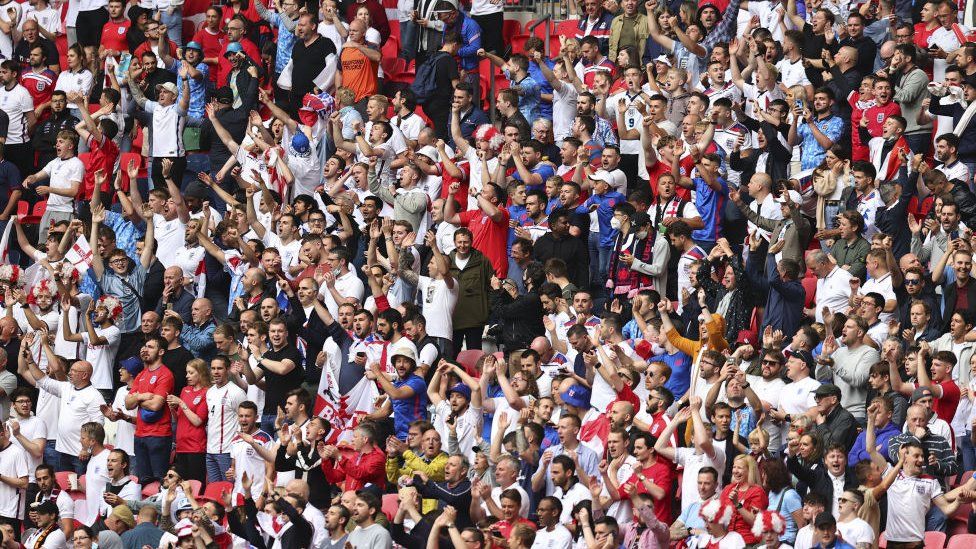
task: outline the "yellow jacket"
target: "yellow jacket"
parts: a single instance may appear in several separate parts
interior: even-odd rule
[[[706,322],[705,327],[708,333],[708,339],[707,343],[710,349],[721,352],[730,347],[724,337],[725,325],[724,319],[716,313],[712,313],[712,321]],[[682,352],[690,356],[694,360],[704,345],[701,340],[691,340],[680,335],[676,329],[671,329],[666,334],[669,341]]]
[[[386,461],[386,472],[388,481],[395,484],[403,476],[412,477],[415,471],[419,471],[425,474],[432,481],[441,482],[445,480],[445,468],[449,456],[443,451],[428,462],[422,456],[418,455],[411,450],[407,450],[403,453],[402,461],[396,457],[388,457]],[[424,499],[422,503],[421,514],[437,509],[438,504],[437,499]]]

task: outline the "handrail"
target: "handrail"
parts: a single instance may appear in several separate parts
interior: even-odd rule
[[[545,51],[544,53],[544,57],[548,58],[550,50],[550,39],[552,32],[552,14],[548,13],[543,17],[533,22],[533,23],[526,27],[525,32],[526,34],[531,35],[536,27],[544,23],[546,24],[546,32],[544,42]]]
[[[530,34],[537,26],[552,19],[552,14],[546,14],[544,17],[535,21],[526,28],[526,34]]]

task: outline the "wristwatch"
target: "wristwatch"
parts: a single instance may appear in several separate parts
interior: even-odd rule
[[[450,522],[445,525],[447,529],[455,528],[455,523],[451,522]]]

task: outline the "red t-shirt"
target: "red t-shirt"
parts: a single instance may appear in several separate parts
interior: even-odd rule
[[[253,2],[248,2],[248,7],[241,12],[249,21],[256,23],[260,21],[261,19],[255,7]],[[232,5],[228,5],[223,6],[222,19],[222,28],[226,28],[227,25],[236,13]]]
[[[151,393],[165,397],[171,394],[174,388],[174,379],[170,370],[163,365],[152,371],[147,368],[138,374],[133,382],[130,393]],[[143,410],[139,410],[136,415],[136,436],[172,436],[171,413],[169,406],[164,403],[160,411],[162,416],[154,423],[146,423],[143,419]]]
[[[127,38],[128,31],[131,26],[131,21],[127,19],[117,23],[110,21],[104,25],[100,45],[106,49],[121,52],[128,52],[129,48]]]
[[[200,426],[194,426],[181,408],[177,408],[177,426],[176,453],[202,453],[206,451],[207,438],[206,423],[208,410],[206,398],[207,386],[197,389],[187,386],[182,389],[180,397],[186,403],[190,410],[203,420]]]
[[[147,40],[137,47],[135,51],[132,53],[133,57],[141,60],[142,55],[150,51],[156,54],[156,46],[158,46],[158,42],[151,42]],[[177,58],[177,45],[172,41],[167,39],[167,41],[169,52],[170,57]]]
[[[647,165],[646,168],[648,173],[652,196],[653,197],[658,197],[657,185],[659,177],[664,174],[671,172],[671,167],[661,160],[660,159],[653,165]],[[679,186],[675,189],[680,190],[684,188]]]
[[[445,199],[450,195],[449,190],[452,183],[459,182],[459,190],[452,196],[460,204],[460,211],[464,211],[467,207],[471,168],[470,162],[463,160],[456,163],[457,168],[462,172],[462,177],[458,179],[451,176],[441,163],[442,182],[440,198]]]
[[[951,422],[954,417],[957,408],[961,397],[960,391],[957,385],[952,379],[951,379],[935,384],[942,388],[942,397],[933,400],[933,410],[939,418],[947,422]]]
[[[510,536],[512,529],[518,524],[523,524],[528,526],[534,530],[538,530],[538,526],[533,522],[527,519],[519,517],[514,522],[504,521],[506,520],[498,521],[493,527],[493,529],[497,529],[502,536],[506,539]]]
[[[46,68],[39,72],[34,72],[28,68],[21,72],[20,82],[28,91],[32,98],[34,107],[41,105],[50,101],[54,90],[57,79],[57,75],[51,70]],[[49,115],[50,109],[47,109],[44,114]]]
[[[733,504],[733,514],[731,522],[729,526],[729,531],[736,531],[741,535],[747,544],[755,544],[760,540],[753,534],[751,525],[747,523],[740,513],[734,508],[734,502],[730,501],[730,496],[735,484],[730,484],[724,488],[721,494],[721,500]],[[744,491],[740,490],[736,497],[736,501],[742,502],[744,508],[752,510],[765,510],[768,506],[768,496],[760,486],[754,484]]]
[[[497,276],[501,279],[505,279],[507,275],[508,261],[506,250],[510,213],[504,208],[498,208],[502,218],[496,223],[480,209],[464,212],[459,215],[462,226],[468,227],[472,232],[472,246],[477,249],[488,258],[495,270]]]
[[[665,490],[666,493],[670,491],[675,475],[674,464],[668,460],[659,458],[655,464],[641,470],[642,474],[657,486]],[[667,496],[659,500],[654,500],[653,504],[655,516],[662,522],[666,524],[672,524],[671,512],[672,498]],[[636,487],[638,493],[648,493],[644,483],[639,480],[637,472],[624,483]]]
[[[89,149],[89,160],[87,164],[82,184],[79,190],[78,198],[84,200],[91,200],[94,189],[94,173],[100,169],[104,170],[107,177],[101,188],[102,193],[109,193],[109,181],[112,177],[116,161],[120,153],[118,146],[103,134],[101,143],[96,142],[93,137],[89,137],[87,142]]]
[[[872,137],[882,137],[884,121],[892,116],[901,115],[901,107],[893,101],[889,101],[886,105],[876,105],[865,110],[863,116],[867,118],[868,122],[868,130]],[[865,147],[868,144],[864,143]]]
[[[220,31],[214,33],[205,27],[197,32],[193,37],[193,41],[197,42],[202,45],[204,58],[215,58],[219,59],[226,43],[226,36],[224,32]],[[217,65],[210,65],[209,76],[212,82],[217,83]]]

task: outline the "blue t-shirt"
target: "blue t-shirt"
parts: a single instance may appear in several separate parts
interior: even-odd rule
[[[15,190],[20,189],[22,178],[15,164],[4,159],[0,159],[0,208],[6,208],[11,194]]]
[[[518,95],[519,103],[519,110],[530,124],[540,117],[540,106],[541,100],[540,96],[541,88],[538,82],[530,76],[527,76],[521,80],[516,81],[514,76],[509,71],[505,71],[505,76],[510,80],[510,86],[518,86],[520,90]]]
[[[725,178],[716,177],[721,187],[721,191],[716,191],[705,182],[701,177],[693,179],[695,186],[695,205],[704,223],[704,228],[693,231],[692,240],[714,242],[722,237],[722,230],[721,219],[725,204],[728,199],[729,188]]]
[[[539,174],[541,177],[541,184],[537,185],[526,185],[526,192],[545,189],[545,181],[551,176],[555,175],[555,169],[554,165],[548,162],[539,162],[532,168],[529,171],[534,174]],[[512,176],[515,181],[523,181],[520,174],[517,169]]]
[[[653,358],[653,360],[667,364],[671,369],[671,375],[665,383],[665,387],[671,391],[677,400],[686,393],[690,385],[690,380],[692,361],[690,356],[680,351],[678,351],[673,354],[664,354]]]
[[[415,393],[412,397],[404,399],[392,399],[396,437],[401,440],[406,440],[410,422],[421,419],[426,419],[428,401],[425,381],[415,374],[410,374],[404,379],[393,381],[394,387],[399,388],[405,386],[411,387]]]
[[[798,526],[793,517],[793,513],[801,509],[802,505],[801,497],[793,488],[787,488],[780,492],[775,494],[769,494],[768,510],[777,510],[785,520],[786,526],[784,534],[780,537],[780,541],[790,545],[794,544],[798,530]]]
[[[190,78],[190,97],[187,115],[191,118],[203,118],[205,115],[207,88],[209,81],[209,66],[202,62],[193,67],[201,73],[201,77],[197,79]],[[182,78],[179,74],[180,69],[184,61],[178,59],[169,70],[177,75],[178,100],[182,97],[183,91],[183,85]]]
[[[528,75],[540,85],[540,94],[552,95],[554,91],[552,87],[546,79],[536,61],[533,60],[529,62]],[[539,107],[540,117],[551,120],[552,118],[552,101],[544,101],[540,99],[540,105]],[[549,59],[545,59],[544,62],[549,69],[554,69],[555,63]]]
[[[623,194],[611,190],[602,195],[593,194],[581,205],[576,209],[576,213],[581,214],[589,214],[589,207],[594,204],[598,206],[596,211],[598,222],[600,238],[600,247],[607,248],[613,248],[618,231],[612,228],[610,222],[613,217],[613,208],[618,204],[626,202],[626,198]]]

